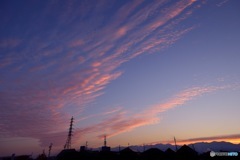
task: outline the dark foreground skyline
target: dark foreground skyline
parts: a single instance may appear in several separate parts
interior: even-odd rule
[[[133,146],[113,148],[112,149],[108,146],[104,146],[98,149],[87,148],[87,146],[81,146],[80,149],[65,149],[55,155],[51,155],[51,149],[47,152],[43,150],[43,153],[36,156],[30,155],[14,155],[7,157],[0,157],[0,160],[28,160],[32,159],[39,160],[90,160],[124,160],[154,160],[158,159],[167,160],[175,160],[184,159],[199,160],[216,159],[235,160],[240,159],[240,144],[236,145],[228,142],[212,142],[210,143],[197,143],[189,145],[178,146],[167,144],[159,144],[148,146],[150,145],[142,146]]]

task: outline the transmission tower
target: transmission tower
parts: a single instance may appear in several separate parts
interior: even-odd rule
[[[72,116],[70,123],[70,125],[67,139],[65,146],[64,144],[64,149],[71,149],[71,138],[73,134],[71,133],[73,133],[72,129],[73,131],[72,125],[73,127],[73,120],[74,120]]]

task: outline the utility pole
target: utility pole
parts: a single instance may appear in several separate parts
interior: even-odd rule
[[[51,143],[49,147],[48,157],[50,157],[52,146],[54,144]]]

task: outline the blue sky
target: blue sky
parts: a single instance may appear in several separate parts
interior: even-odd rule
[[[172,1],[165,0],[161,1],[81,1],[26,1],[22,2],[14,1],[1,1],[0,52],[0,119],[0,145],[1,155],[7,155],[12,154],[13,150],[18,154],[36,152],[40,152],[52,142],[54,152],[60,151],[65,143],[71,116],[75,117],[74,128],[73,147],[77,148],[89,140],[89,147],[98,147],[102,145],[102,135],[107,134],[110,146],[161,142],[166,143],[172,143],[173,137],[177,137],[179,144],[200,141],[223,140],[235,143],[240,143],[239,129],[236,124],[240,120],[239,115],[240,76],[239,67],[240,33],[239,8],[239,0],[230,0],[196,1],[192,0]]]

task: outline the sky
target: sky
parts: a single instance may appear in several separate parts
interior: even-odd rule
[[[71,116],[74,118],[73,129],[72,148],[77,149],[87,141],[90,148],[97,148],[103,146],[103,135],[107,136],[108,145],[112,147],[119,146],[136,145],[160,143],[172,143],[175,135],[178,144],[185,144],[197,142],[226,141],[238,144],[240,140],[239,116],[240,110],[240,51],[240,18],[240,1],[236,0],[154,0],[150,1],[144,0],[71,0],[67,1],[41,0],[32,1],[0,0],[0,7],[0,152],[0,156],[15,154],[40,154],[44,148],[47,153],[49,144],[53,142],[52,153],[58,153],[66,143]]]

